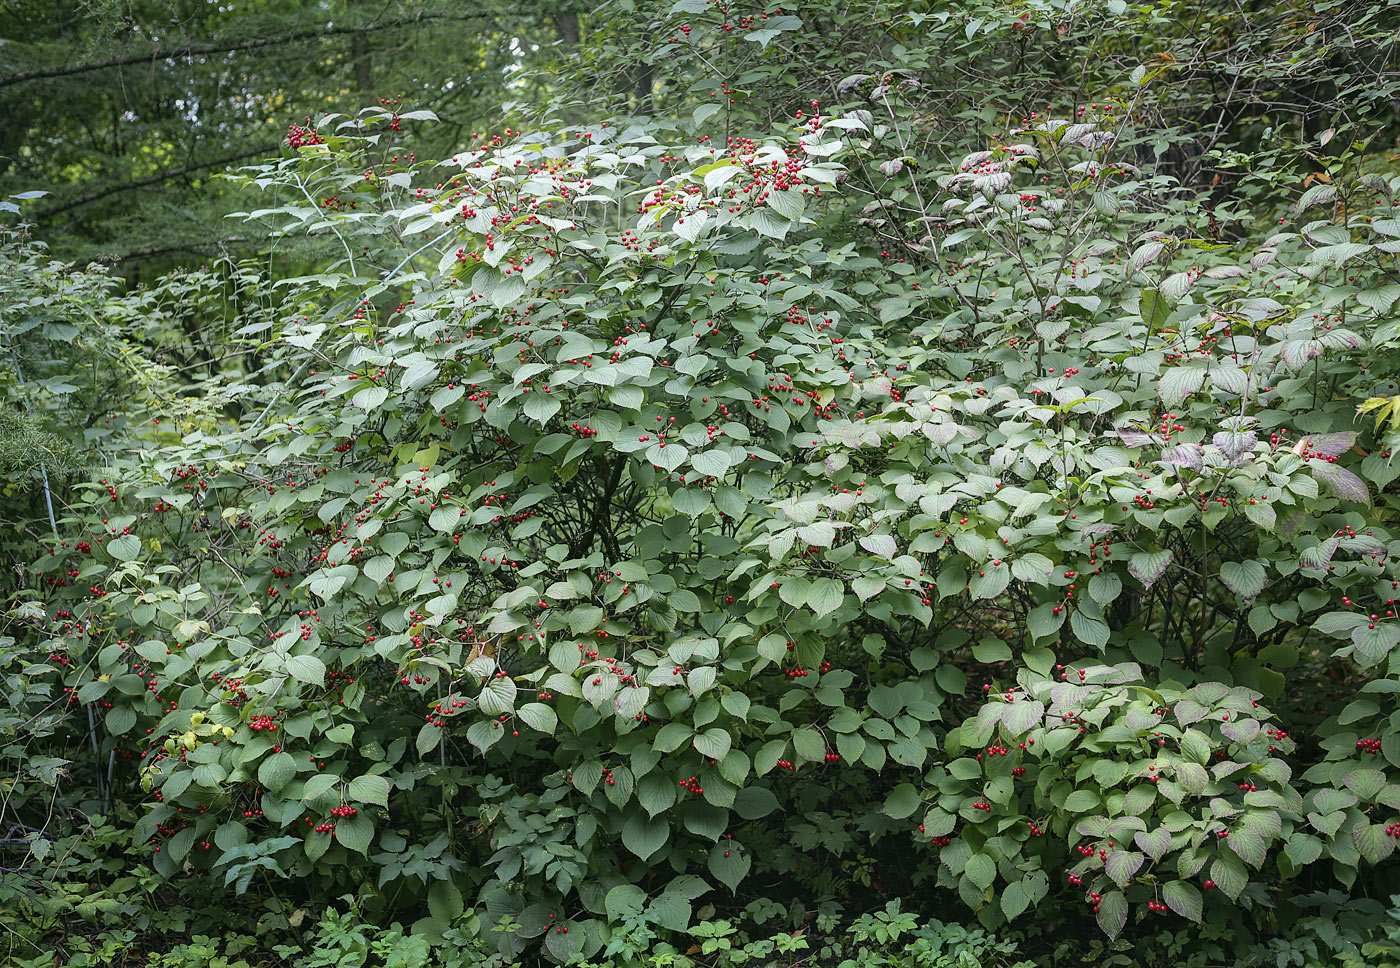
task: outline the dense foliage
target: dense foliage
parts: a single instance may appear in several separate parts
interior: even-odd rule
[[[23,227],[5,229],[0,324],[16,364],[0,381],[7,556],[18,579],[1,648],[6,881],[0,892],[16,959],[60,948],[74,965],[152,953],[153,963],[431,964],[1044,964],[1396,963],[1400,789],[1397,446],[1400,442],[1400,173],[1395,162],[1395,20],[1389,5],[896,4],[756,6],[682,0],[598,10],[510,127],[455,132],[408,98],[293,121],[280,155],[227,178],[240,233],[301,252],[295,275],[263,260],[222,260],[139,286],[54,261]]]

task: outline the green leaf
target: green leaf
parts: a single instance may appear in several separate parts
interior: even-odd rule
[[[970,881],[979,888],[985,890],[996,880],[996,862],[989,856],[982,853],[974,853],[968,860],[963,871]]]
[[[376,409],[386,401],[389,395],[389,391],[386,387],[370,386],[359,390],[353,397],[351,402],[353,406],[366,410]]]
[[[128,561],[137,557],[141,550],[141,544],[138,536],[131,534],[126,534],[112,539],[107,544],[108,553],[114,558],[121,561]]]
[[[1243,598],[1252,598],[1265,588],[1267,576],[1263,565],[1257,561],[1250,560],[1242,562],[1222,562],[1220,569],[1221,581],[1234,593]]]
[[[517,717],[532,729],[538,732],[552,735],[557,727],[558,719],[557,715],[553,709],[540,702],[524,704],[516,712]]]
[[[1090,598],[1101,605],[1107,605],[1116,599],[1122,590],[1122,582],[1116,573],[1105,572],[1089,578],[1088,591]]]
[[[1005,642],[994,637],[985,637],[973,646],[972,652],[973,656],[979,663],[988,664],[1010,661],[1012,657],[1011,649]]]
[[[478,700],[478,707],[484,715],[495,717],[513,711],[517,690],[515,682],[508,676],[494,675],[483,684]]]
[[[363,811],[352,816],[339,818],[335,823],[334,834],[336,841],[349,850],[366,855],[372,839],[374,830],[373,823]]]
[[[878,594],[886,587],[886,581],[880,578],[866,577],[859,577],[851,580],[851,589],[861,601],[865,601]]]
[[[347,791],[348,798],[359,802],[376,804],[387,807],[390,787],[387,779],[378,775],[363,775],[350,781]]]
[[[593,757],[575,766],[569,776],[570,781],[574,787],[584,794],[591,794],[602,778],[604,769],[600,761]]]
[[[552,395],[546,395],[542,393],[533,392],[527,394],[521,409],[523,414],[528,418],[544,425],[557,414],[563,408],[559,399]]]
[[[656,854],[667,842],[669,835],[669,825],[664,817],[654,816],[650,817],[638,812],[632,814],[625,823],[622,830],[622,843],[630,851],[644,861]]]
[[[428,892],[428,910],[434,920],[448,926],[465,911],[465,903],[460,890],[449,880],[438,880],[433,883]]]
[[[1100,617],[1086,612],[1082,607],[1072,611],[1070,618],[1071,629],[1077,639],[1087,645],[1100,649],[1107,645],[1109,637],[1109,628],[1107,622]]]
[[[692,729],[684,723],[672,722],[661,727],[654,741],[654,748],[661,753],[669,753],[674,751],[691,739]]]
[[[1099,795],[1091,790],[1075,790],[1068,795],[1064,804],[1064,809],[1072,813],[1086,813],[1099,807],[1100,803]]]
[[[792,741],[795,752],[799,759],[809,762],[823,762],[826,754],[826,748],[820,733],[816,729],[809,727],[803,727],[793,732]]]
[[[1173,559],[1173,553],[1170,548],[1153,552],[1142,552],[1134,554],[1130,557],[1128,565],[1129,573],[1148,588],[1164,575]]]
[[[1056,634],[1065,621],[1067,609],[1061,607],[1057,613],[1055,603],[1045,603],[1031,610],[1027,615],[1027,627],[1033,641],[1052,636]]]
[[[320,659],[312,655],[297,655],[287,657],[285,661],[285,668],[287,673],[298,680],[315,685],[323,685],[326,670],[326,666]]]
[[[835,610],[840,606],[844,598],[844,587],[842,583],[832,579],[822,578],[812,583],[806,597],[806,602],[818,616],[826,615]]]
[[[971,589],[970,594],[973,599],[990,599],[999,596],[1008,586],[1011,575],[1011,569],[1004,563],[998,567],[991,562],[986,562],[970,582]]]
[[[1133,842],[1149,857],[1155,861],[1160,860],[1171,847],[1172,839],[1171,832],[1165,827],[1159,827],[1151,831],[1140,831],[1135,833]]]
[[[121,735],[127,732],[137,724],[137,714],[130,705],[115,705],[106,713],[105,722],[107,731],[113,735]]]
[[[910,784],[904,783],[897,786],[886,798],[883,809],[886,814],[894,819],[903,819],[913,814],[921,805],[921,800],[916,789]]]
[[[573,931],[561,930],[571,926],[567,920],[561,920],[553,925],[559,930],[547,930],[544,934],[544,947],[551,960],[557,964],[567,964],[572,960],[575,954],[581,950],[585,942],[585,932],[579,929],[579,925],[572,925]]]
[[[747,851],[742,850],[737,842],[732,840],[722,840],[710,850],[707,866],[710,872],[733,893],[752,869],[752,860]]]
[[[688,929],[691,916],[691,902],[684,892],[672,888],[664,891],[647,907],[647,916],[659,926],[675,932],[683,932]]]
[[[1139,305],[1139,312],[1143,321],[1151,331],[1155,331],[1163,327],[1171,314],[1171,306],[1166,299],[1156,289],[1145,288],[1140,290]]]
[[[383,583],[393,571],[395,564],[394,558],[386,555],[381,555],[367,561],[361,568],[362,573],[376,583]]]
[[[436,531],[444,533],[452,533],[461,519],[460,509],[454,506],[444,505],[433,510],[429,517],[429,526]]]
[[[1363,800],[1372,800],[1384,787],[1386,782],[1384,773],[1379,770],[1366,768],[1354,770],[1344,775],[1342,779],[1342,785]]]
[[[1143,865],[1146,859],[1143,854],[1135,851],[1117,850],[1111,850],[1104,863],[1104,873],[1119,886],[1123,887],[1136,875]]]
[[[691,465],[696,471],[709,477],[722,478],[730,465],[730,460],[727,452],[712,449],[693,454],[691,458]]]
[[[416,738],[416,748],[421,758],[431,751],[438,748],[442,738],[442,728],[431,723],[426,723],[419,731]]]
[[[258,779],[262,786],[274,793],[280,791],[297,774],[296,762],[290,754],[284,751],[275,753],[263,760],[258,769]]]
[[[715,761],[724,759],[731,746],[731,737],[728,731],[719,727],[713,727],[695,735],[692,741],[695,749],[704,756]]]
[[[1002,911],[1008,919],[1014,920],[1028,908],[1032,900],[1027,893],[1022,881],[1011,882],[1001,893],[1000,904]]]
[[[303,788],[302,797],[303,802],[313,800],[325,794],[340,784],[341,777],[331,774],[317,774],[306,781]]]
[[[1018,699],[1006,705],[1001,717],[1002,726],[1013,736],[1020,736],[1041,724],[1045,711],[1045,705],[1039,701],[1024,699]]]
[[[785,190],[770,190],[767,195],[766,203],[786,219],[796,222],[802,219],[804,212],[804,197],[800,189],[789,189]]]
[[[677,784],[667,773],[651,772],[642,777],[636,783],[636,792],[637,800],[650,816],[654,817],[670,809],[677,800]]]
[[[609,920],[615,922],[620,921],[625,915],[639,913],[643,910],[646,900],[646,893],[639,887],[628,882],[614,887],[606,894],[604,904],[605,912]]]
[[[1247,870],[1240,858],[1228,853],[1220,853],[1211,866],[1211,878],[1219,889],[1232,900],[1236,900],[1248,882]]]
[[[767,816],[779,808],[780,804],[775,795],[766,787],[752,786],[741,789],[736,797],[734,806],[735,812],[742,818],[746,820],[757,820]]]
[[[1317,837],[1299,831],[1289,836],[1284,846],[1285,853],[1296,868],[1300,868],[1316,861],[1322,856],[1324,848],[1322,840]]]
[[[736,718],[743,720],[747,720],[751,704],[749,697],[742,692],[735,691],[726,693],[720,698],[721,704],[726,711]]]

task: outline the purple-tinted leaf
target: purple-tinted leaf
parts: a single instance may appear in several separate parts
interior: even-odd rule
[[[1338,198],[1338,191],[1335,186],[1328,184],[1318,184],[1305,191],[1294,204],[1293,209],[1295,213],[1300,213],[1310,207],[1316,205],[1332,204]]]
[[[1014,736],[1018,736],[1041,723],[1045,710],[1044,704],[1038,701],[1018,700],[1007,705],[1001,717],[1001,724]]]
[[[1363,341],[1361,336],[1350,330],[1339,328],[1334,329],[1320,334],[1317,338],[1322,345],[1330,349],[1355,349],[1360,347]]]
[[[1128,908],[1125,896],[1121,891],[1115,890],[1103,896],[1098,905],[1098,911],[1097,918],[1100,928],[1112,939],[1116,938],[1126,924],[1128,916]]]
[[[1142,552],[1134,555],[1129,559],[1128,566],[1129,573],[1143,583],[1144,587],[1149,587],[1164,575],[1173,558],[1173,553],[1169,548],[1152,552]]]
[[[1125,274],[1130,277],[1140,271],[1147,265],[1161,255],[1165,248],[1165,242],[1157,239],[1152,239],[1139,246],[1134,252],[1125,266]]]
[[[1210,380],[1213,385],[1224,392],[1238,396],[1247,392],[1249,381],[1248,376],[1244,370],[1236,366],[1226,365],[1216,365],[1210,371]]]
[[[1174,446],[1164,449],[1162,458],[1163,462],[1175,466],[1186,467],[1199,472],[1203,466],[1202,459],[1202,445],[1189,443]]]
[[[1299,567],[1304,570],[1321,571],[1326,570],[1341,542],[1340,538],[1334,536],[1316,546],[1304,550],[1299,557]]]
[[[1278,531],[1282,536],[1290,538],[1296,535],[1301,529],[1306,521],[1306,515],[1300,508],[1295,508],[1288,511],[1278,519]]]
[[[1281,356],[1284,363],[1291,369],[1296,371],[1301,369],[1307,363],[1321,354],[1323,348],[1321,343],[1316,340],[1290,340],[1281,344]]]
[[[1116,433],[1126,446],[1135,448],[1151,445],[1154,441],[1153,435],[1143,431],[1132,428],[1121,428],[1114,428]]]
[[[1255,719],[1245,717],[1222,722],[1220,728],[1223,735],[1237,743],[1246,744],[1252,741],[1261,731],[1260,723]]]
[[[1368,487],[1362,479],[1352,472],[1335,464],[1312,461],[1308,464],[1313,476],[1335,496],[1345,500],[1353,501],[1370,506],[1371,501]]]
[[[1194,366],[1178,366],[1170,369],[1159,379],[1158,388],[1160,399],[1169,406],[1176,406],[1201,388],[1205,377],[1205,370]]]
[[[1305,436],[1294,449],[1300,452],[1309,449],[1318,454],[1328,457],[1334,457],[1344,452],[1352,447],[1358,434],[1351,431],[1338,432]]]
[[[1240,463],[1244,456],[1252,452],[1257,442],[1256,433],[1250,432],[1225,431],[1217,433],[1212,436],[1212,442],[1222,453],[1232,465]]]
[[[1135,844],[1155,861],[1160,859],[1170,848],[1172,840],[1171,833],[1164,827],[1159,827],[1150,832],[1138,831],[1134,836]]]
[[[1120,887],[1125,886],[1140,869],[1145,861],[1144,854],[1134,851],[1116,850],[1110,852],[1105,862],[1104,872]]]
[[[1176,879],[1163,886],[1163,900],[1175,914],[1195,922],[1200,922],[1203,910],[1203,896],[1193,885]]]

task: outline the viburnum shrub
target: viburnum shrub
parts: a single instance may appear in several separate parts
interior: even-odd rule
[[[1067,119],[1028,117],[948,170],[922,170],[900,146],[911,130],[888,79],[840,114],[815,101],[766,137],[628,123],[478,135],[454,157],[430,163],[397,139],[431,114],[373,108],[296,131],[286,158],[242,178],[273,201],[247,217],[331,240],[340,260],[319,274],[276,281],[287,295],[258,373],[223,391],[243,413],[117,456],[59,524],[65,538],[33,570],[75,578],[46,596],[44,649],[77,707],[102,709],[108,747],[151,795],[135,829],[163,877],[214,877],[243,891],[282,876],[322,898],[353,884],[371,911],[418,911],[418,929],[440,935],[469,906],[513,927],[491,939],[508,958],[536,944],[555,962],[596,955],[623,922],[677,933],[737,896],[928,883],[958,896],[991,928],[1040,904],[1093,916],[1111,937],[1138,921],[1264,918],[1326,859],[1330,878],[1364,891],[1395,846],[1400,745],[1384,704],[1395,690],[1391,465],[1356,407],[1397,390],[1373,339],[1393,338],[1396,176],[1344,169],[1248,251],[1192,235],[1193,204],[1133,160],[1132,94]]]

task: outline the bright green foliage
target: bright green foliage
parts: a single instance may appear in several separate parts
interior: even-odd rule
[[[338,255],[322,272],[286,279],[234,272],[251,308],[219,337],[255,352],[256,364],[199,376],[162,424],[105,453],[101,479],[68,502],[19,615],[29,625],[10,665],[13,733],[36,695],[73,709],[52,727],[97,744],[129,797],[116,809],[157,877],[245,895],[276,884],[289,912],[350,893],[368,918],[450,945],[457,930],[497,958],[602,963],[693,935],[713,955],[762,897],[792,908],[886,892],[943,918],[956,900],[990,932],[1016,932],[1029,916],[1125,945],[1171,923],[1202,964],[1304,916],[1391,889],[1400,804],[1400,633],[1393,461],[1399,171],[1362,133],[1311,159],[1307,186],[1244,191],[1259,221],[1222,238],[1206,199],[1156,165],[1154,112],[1179,109],[1156,69],[1135,64],[1088,105],[996,124],[978,113],[933,151],[918,75],[880,71],[837,84],[838,103],[738,116],[722,105],[666,120],[553,123],[477,139],[445,160],[414,151],[432,111],[370,108],[298,130],[281,160],[240,173],[258,232],[323,239]],[[179,278],[119,302],[128,316],[217,298],[208,280]],[[764,58],[806,22],[777,12],[718,45]],[[888,946],[919,923],[895,905],[851,929]],[[681,0],[667,22],[715,16],[709,5]],[[1030,21],[1010,18],[987,44],[997,53]],[[987,25],[956,21],[967,43]]]

